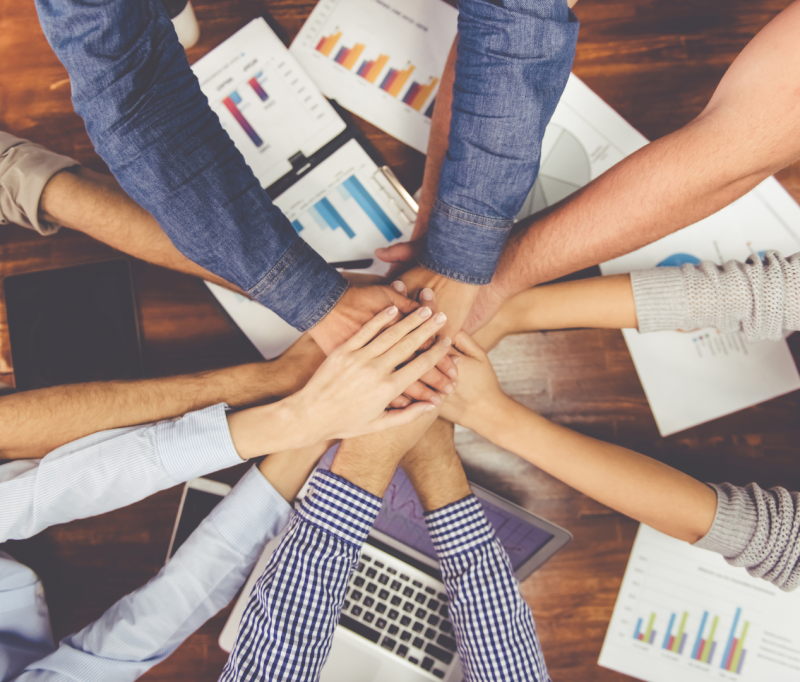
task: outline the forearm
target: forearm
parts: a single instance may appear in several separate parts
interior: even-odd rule
[[[48,454],[44,459],[16,461],[0,466],[0,497],[3,501],[3,513],[0,517],[0,541],[30,537],[52,525],[93,516],[134,503],[156,492],[172,487],[189,479],[241,463],[242,459],[231,441],[223,405],[216,405],[180,418],[142,426],[103,431],[67,444]]]
[[[338,623],[348,583],[363,544],[380,508],[380,499],[327,472],[318,472],[312,481],[313,492],[305,499],[251,594],[237,639],[221,678],[225,682],[252,678],[253,672],[259,680],[317,680],[329,653],[334,631]]]
[[[155,218],[178,249],[189,259],[241,289],[303,332],[311,328],[331,310],[346,289],[346,281],[298,236],[287,219],[271,201],[209,107],[162,5],[155,0],[112,0],[96,6],[71,0],[37,0],[37,10],[45,35],[70,75],[74,108],[83,118],[94,146],[129,195]]]
[[[480,421],[470,426],[492,442],[518,455],[570,486],[605,505],[669,535],[688,542],[695,542],[707,533],[713,522],[716,510],[716,494],[704,484],[656,460],[612,444],[593,439],[551,422],[505,396],[502,400],[486,401]]]
[[[420,238],[427,229],[429,219],[437,194],[442,165],[447,152],[453,101],[453,86],[455,78],[455,68],[457,52],[457,36],[449,53],[437,95],[432,119],[419,204],[419,209],[412,239]]]
[[[572,63],[579,26],[564,0],[534,3],[511,0],[465,0],[459,4],[459,30],[448,149],[442,164],[437,194],[419,263],[435,273],[469,284],[482,285],[490,281],[509,230],[537,175],[545,128],[565,87]],[[491,87],[486,88],[487,78],[491,79]]]
[[[577,280],[536,287],[518,294],[505,303],[491,322],[472,336],[485,350],[491,350],[505,335],[533,331],[578,328],[607,328],[611,329],[636,328],[637,322],[633,293],[629,274]]]
[[[26,680],[28,675],[38,675],[35,679],[111,679],[121,682],[136,679],[169,656],[186,638],[231,601],[247,578],[267,542],[283,530],[291,515],[291,508],[257,470],[251,469],[193,533],[156,577],[112,606],[102,617],[79,632],[64,639],[56,652],[31,665],[19,679]]]
[[[538,681],[549,680],[530,609],[523,599],[506,554],[487,519],[477,498],[471,496],[425,515],[426,522],[440,561],[440,566],[448,597],[448,615],[453,624],[459,656],[467,678],[473,682],[494,681],[500,679]]]
[[[797,107],[796,70],[785,66],[800,64],[800,46],[796,39],[800,18],[800,3],[795,2],[777,17],[745,48],[725,75],[705,111],[690,124],[632,154],[543,217],[531,219],[516,226],[504,250],[493,283],[507,298],[529,287],[628,253],[718,211],[800,156],[800,122],[795,114]]]
[[[316,367],[314,355],[310,354],[307,363],[291,366],[284,360],[248,364],[230,368],[174,377],[135,381],[116,381],[69,385],[13,394],[0,398],[0,459],[39,458],[67,443],[100,431],[168,419],[223,402],[236,409],[287,396],[302,387]]]

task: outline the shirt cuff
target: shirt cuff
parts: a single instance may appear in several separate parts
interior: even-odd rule
[[[292,508],[254,465],[209,515],[209,520],[217,529],[220,536],[233,548],[243,554],[248,554],[255,545],[277,536],[282,532],[291,518]]]
[[[227,404],[221,403],[201,410],[189,413],[182,417],[160,422],[156,425],[156,447],[164,468],[176,483],[182,482],[242,463],[242,458],[238,455],[231,438],[226,416]]]
[[[668,330],[673,331],[683,328],[688,314],[688,301],[684,276],[678,267],[659,267],[646,270],[634,271],[630,273],[639,331],[645,333]]]
[[[713,523],[707,534],[693,545],[720,554],[727,558],[737,557],[748,547],[758,528],[758,511],[755,501],[750,494],[751,490],[738,488],[728,483],[722,484],[708,484],[717,494],[717,509]]]
[[[301,504],[297,512],[303,520],[353,545],[360,547],[365,541],[381,508],[382,500],[348,481],[326,470],[319,469],[313,475],[308,493]]]
[[[292,245],[262,279],[246,293],[270,309],[301,332],[307,331],[324,318],[342,297],[347,288],[348,284],[344,277],[327,263],[322,257],[301,238],[299,236]]]
[[[461,500],[424,514],[429,534],[438,556],[443,559],[465,553],[495,539],[495,532],[488,520],[478,499],[472,494]]]
[[[419,261],[421,265],[434,272],[454,280],[473,285],[485,285],[491,281],[507,237],[513,225],[513,220],[501,218],[488,218],[452,207],[437,198],[432,211],[423,249]]]

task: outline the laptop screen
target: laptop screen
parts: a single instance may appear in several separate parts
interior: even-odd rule
[[[436,554],[428,533],[421,504],[410,482],[402,470],[398,468],[384,497],[383,505],[374,525],[375,529],[413,548],[431,558],[436,559]],[[485,500],[479,498],[488,519],[493,526],[499,540],[511,559],[512,567],[515,571],[535,554],[554,536],[508,511],[504,510]]]

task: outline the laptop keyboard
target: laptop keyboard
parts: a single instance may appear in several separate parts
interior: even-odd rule
[[[350,580],[340,621],[340,625],[362,636],[439,679],[443,679],[457,651],[452,625],[448,618],[447,598],[441,582],[376,548],[368,546]]]

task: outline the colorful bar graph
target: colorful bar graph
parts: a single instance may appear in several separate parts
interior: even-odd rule
[[[741,608],[737,608],[733,622],[725,649],[724,650],[720,667],[721,669],[729,670],[729,665],[732,655],[733,648],[735,647],[736,642],[735,637],[735,633],[741,613]]]
[[[362,53],[366,45],[358,43],[351,48],[347,50],[346,55],[340,62],[338,56],[336,61],[346,69],[351,70]]]
[[[254,77],[249,79],[248,83],[259,98],[263,101],[267,101],[269,98],[268,94],[263,88],[257,79],[261,74],[261,72]]]
[[[322,38],[317,45],[315,49],[325,56],[329,56],[342,35],[341,31],[336,33]]]
[[[737,608],[730,634],[720,667],[730,672],[740,673],[745,653],[744,644],[749,628],[749,621],[745,621],[739,637],[735,637],[736,628],[741,614],[741,609]]]
[[[250,138],[253,143],[256,147],[262,146],[263,142],[259,136],[238,108],[237,104],[241,104],[241,96],[235,91],[223,100],[223,105],[227,108],[234,118]]]
[[[355,200],[360,207],[372,221],[389,243],[403,235],[355,175],[351,175],[340,187],[340,191],[345,198],[351,198]]]
[[[422,84],[415,82],[409,89],[403,99],[403,101],[414,109],[420,111],[425,103],[428,99],[438,83],[439,78],[432,78],[428,84],[423,86]]]

